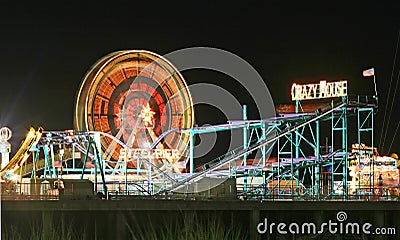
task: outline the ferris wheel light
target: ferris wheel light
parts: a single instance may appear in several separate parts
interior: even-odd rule
[[[139,116],[142,120],[147,128],[147,126],[153,126],[155,117],[154,119],[155,112],[153,111],[152,110],[148,102],[147,105],[144,107],[143,107]]]

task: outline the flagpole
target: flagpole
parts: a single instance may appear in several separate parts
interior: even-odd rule
[[[374,67],[371,68],[363,71],[363,75],[364,77],[368,77],[373,76],[374,86],[375,96],[372,97],[376,99],[376,101],[378,101],[378,97],[376,83],[376,79],[375,74]]]
[[[375,73],[374,73],[373,77],[374,81],[374,85],[375,95],[376,100],[378,101],[377,89],[376,86]]]

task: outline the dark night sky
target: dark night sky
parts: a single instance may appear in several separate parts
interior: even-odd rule
[[[348,3],[319,1],[315,4],[308,1],[271,1],[261,4],[256,1],[247,1],[219,3],[204,1],[187,1],[179,3],[146,1],[120,1],[73,3],[66,1],[54,1],[52,5],[33,3],[9,3],[0,8],[1,49],[0,68],[1,93],[0,110],[0,125],[9,127],[14,131],[13,146],[15,151],[30,125],[41,126],[49,130],[62,130],[73,128],[73,108],[75,95],[83,75],[96,60],[108,53],[123,49],[146,49],[163,54],[186,47],[205,46],[220,48],[238,55],[252,64],[265,80],[276,104],[290,102],[289,91],[292,82],[315,82],[321,79],[333,80],[348,79],[350,94],[373,94],[373,82],[362,77],[361,70],[375,66],[380,102],[375,134],[377,142],[381,133],[382,123],[400,24],[400,6],[379,3],[375,1],[352,1]],[[399,118],[398,112],[400,101],[396,98],[386,145],[390,143]],[[188,84],[202,81],[204,73],[196,71],[183,72]],[[204,116],[197,116],[197,121],[217,123],[218,120],[208,119]],[[400,137],[396,137],[392,150],[400,151]],[[392,88],[396,82],[399,63],[396,65]],[[219,81],[218,74],[214,81]]]

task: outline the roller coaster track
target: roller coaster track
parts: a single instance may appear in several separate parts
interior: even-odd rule
[[[348,104],[342,103],[324,111],[324,112],[311,116],[303,117],[306,119],[289,128],[283,131],[274,137],[263,140],[252,145],[249,148],[243,149],[237,152],[234,151],[229,154],[225,155],[225,158],[216,163],[212,164],[209,168],[196,173],[173,185],[166,191],[175,191],[181,189],[185,184],[189,184],[195,182],[196,182],[202,178],[207,174],[223,166],[224,165],[236,160],[264,146],[275,142],[275,141],[289,133],[293,132],[309,124],[325,117],[343,108]]]
[[[87,151],[87,149],[80,144],[83,142],[88,141],[88,137],[92,137],[96,134],[109,138],[127,150],[133,152],[134,150],[112,135],[101,132],[79,132],[72,136],[64,131],[54,131],[46,132],[41,128],[37,131],[33,128],[31,128],[26,138],[17,152],[10,161],[0,172],[0,176],[8,178],[10,174],[14,174],[19,170],[21,170],[21,175],[24,176],[31,174],[33,167],[33,163],[31,162],[23,166],[31,154],[31,150],[32,146],[41,146],[53,144],[71,144],[75,146],[75,148],[84,154],[87,154],[90,159],[95,159],[95,155]],[[139,159],[152,168],[154,172],[153,178],[156,177],[161,176],[166,179],[176,183],[176,180],[156,166],[144,158]],[[44,170],[45,166],[45,159],[38,159],[35,164],[36,166],[36,171]],[[73,156],[71,156],[63,160],[63,162],[71,160]],[[137,161],[136,159],[127,161]],[[48,133],[52,136],[47,136]]]
[[[264,121],[256,120],[250,120],[244,121],[233,121],[229,123],[225,124],[213,125],[210,126],[196,127],[190,129],[188,128],[179,128],[171,129],[163,133],[151,144],[150,149],[154,149],[160,141],[166,137],[168,135],[175,132],[184,132],[186,133],[190,131],[201,132],[205,133],[208,132],[214,132],[221,131],[230,130],[238,128],[242,128],[246,126],[259,125],[259,124]]]

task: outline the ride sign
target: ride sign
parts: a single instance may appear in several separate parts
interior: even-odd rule
[[[342,97],[347,96],[347,81],[343,80],[334,82],[327,82],[324,80],[322,80],[318,83],[310,84],[306,84],[302,85],[294,83],[292,86],[291,91],[292,100],[309,100],[325,98]]]

